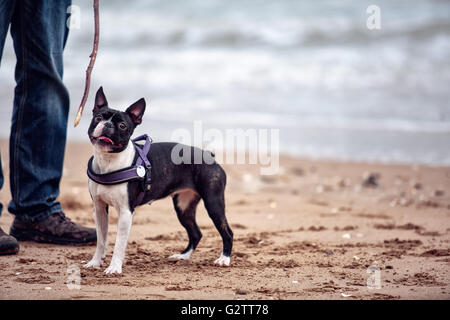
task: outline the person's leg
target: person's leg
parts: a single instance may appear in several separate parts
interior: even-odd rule
[[[4,46],[9,27],[11,21],[11,17],[15,7],[16,1],[12,0],[0,0],[0,65]]]
[[[11,29],[17,60],[15,75],[16,82],[10,141],[10,179],[12,199],[8,207],[9,211],[21,220],[34,222],[43,220],[52,214],[61,210],[60,203],[55,201],[59,194],[59,186],[63,165],[69,104],[68,92],[62,81],[63,67],[62,55],[68,31],[66,26],[67,8],[71,2],[66,0],[26,0],[17,2],[17,7],[12,16]]]
[[[13,10],[14,10],[15,1],[11,0],[0,0],[0,66],[5,42],[9,27]],[[0,191],[3,185],[4,179],[3,172],[1,164],[1,157],[0,160]],[[0,202],[0,217],[1,215],[3,206]]]
[[[1,154],[0,155],[0,190],[2,189],[4,181],[3,171],[2,169]],[[2,210],[3,206],[1,202],[0,203],[0,217],[2,213]]]
[[[71,4],[71,0],[23,0],[17,2],[11,21],[11,33],[17,58],[15,75],[16,83],[10,142],[10,179],[12,199],[7,209],[16,216],[10,233],[19,240],[30,240],[65,244],[95,241],[95,230],[79,227],[64,216],[60,203],[56,201],[59,194],[59,186],[62,175],[69,107],[69,94],[62,81],[63,71],[63,52],[68,34],[66,23],[68,17],[67,9]]]
[[[19,250],[19,245],[16,239],[13,237],[7,234],[0,228],[0,255],[5,255],[14,254],[18,252]],[[3,184],[3,175],[1,161],[1,156],[0,159],[0,189],[2,188]],[[2,205],[0,202],[0,214],[1,216]]]
[[[0,65],[5,41],[7,34],[11,18],[12,13],[14,9],[15,1],[11,0],[0,0]],[[17,241],[14,237],[7,235],[0,227],[0,255],[11,254],[17,253],[19,250],[19,245]],[[3,171],[2,169],[1,154],[0,157],[0,190],[2,189],[4,181]],[[1,217],[3,205],[0,202],[0,215]]]

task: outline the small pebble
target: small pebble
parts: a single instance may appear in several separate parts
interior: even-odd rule
[[[353,295],[349,294],[341,293],[342,296],[345,297],[349,297]]]
[[[316,193],[323,193],[324,189],[324,186],[322,185],[317,185],[315,189]]]

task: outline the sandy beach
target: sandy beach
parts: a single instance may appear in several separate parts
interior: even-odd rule
[[[415,165],[394,165],[317,161],[281,156],[281,174],[277,176],[260,176],[258,165],[224,165],[228,178],[226,194],[227,216],[235,235],[231,266],[226,268],[213,265],[221,250],[221,239],[201,204],[197,211],[197,220],[204,236],[190,261],[169,261],[168,256],[183,250],[187,242],[187,235],[177,219],[169,198],[138,208],[135,215],[122,276],[103,275],[103,269],[85,269],[81,267],[94,254],[95,246],[70,247],[23,242],[18,255],[0,257],[0,299],[450,299],[450,168]],[[94,226],[91,202],[87,187],[86,164],[91,152],[90,144],[68,143],[60,200],[67,215],[75,221],[90,226]],[[4,205],[9,201],[7,141],[0,143],[6,180],[0,198]],[[116,231],[117,216],[114,210],[110,213],[109,248],[106,263],[110,262]],[[69,290],[67,284],[80,267],[80,288]],[[8,231],[13,217],[4,210],[0,223],[1,227]]]

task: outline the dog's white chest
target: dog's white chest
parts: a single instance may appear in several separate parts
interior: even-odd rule
[[[89,179],[89,190],[95,202],[99,200],[115,208],[119,208],[128,205],[128,196],[127,183],[123,183],[115,185],[105,185],[99,184]],[[105,155],[94,151],[94,157],[93,168],[96,172],[105,173],[121,169],[132,165],[135,154],[135,151],[132,143],[129,143],[127,148],[119,154],[113,154]]]
[[[118,208],[124,205],[124,204],[128,204],[128,200],[127,183],[116,185],[109,186],[98,184],[92,181],[89,181],[89,187],[92,197],[96,200],[100,200],[113,207]]]

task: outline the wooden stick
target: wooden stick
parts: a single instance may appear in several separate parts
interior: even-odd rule
[[[86,71],[86,79],[84,92],[82,100],[80,105],[75,119],[74,126],[75,128],[79,124],[85,104],[87,100],[89,92],[90,84],[90,79],[92,70],[95,62],[98,49],[99,37],[99,0],[94,0],[94,5],[93,3],[94,11],[95,31],[93,49],[90,55],[90,62]]]

